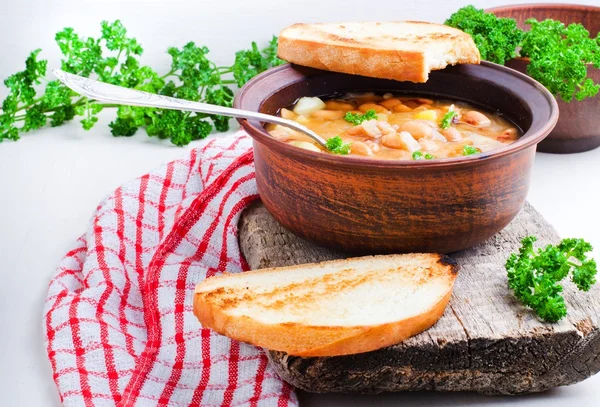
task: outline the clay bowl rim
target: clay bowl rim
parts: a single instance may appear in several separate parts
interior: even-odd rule
[[[525,9],[538,8],[548,8],[557,10],[567,9],[571,10],[584,11],[596,11],[600,13],[600,7],[598,6],[580,4],[558,3],[531,3],[523,4],[517,3],[519,4],[511,4],[494,7],[486,8],[484,11],[488,13],[493,13],[503,11],[507,11],[511,10],[518,11]]]
[[[427,160],[391,160],[349,156],[309,151],[278,140],[271,136],[259,122],[242,119],[237,119],[241,126],[255,140],[282,153],[312,161],[321,161],[333,166],[352,167],[361,166],[372,168],[394,169],[398,168],[411,169],[428,169],[472,164],[516,153],[539,143],[550,133],[557,123],[559,115],[559,109],[555,98],[544,86],[529,76],[510,68],[486,61],[481,61],[480,65],[502,71],[530,84],[542,94],[550,105],[550,117],[548,121],[534,132],[529,129],[516,141],[504,147],[483,153],[467,156]],[[287,63],[280,66],[272,68],[258,75],[245,84],[237,95],[235,96],[233,106],[239,109],[245,95],[255,84],[280,71],[294,69],[291,64]],[[273,94],[265,94],[263,101],[267,98]],[[335,72],[325,71],[334,74]]]

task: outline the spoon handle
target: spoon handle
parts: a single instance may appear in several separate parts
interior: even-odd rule
[[[95,99],[112,103],[133,106],[150,107],[197,112],[201,113],[221,115],[231,117],[258,120],[262,122],[277,124],[299,131],[307,135],[317,142],[322,147],[327,149],[325,140],[304,126],[294,121],[271,115],[187,100],[142,91],[109,84],[65,72],[56,68],[53,73],[65,85],[79,94]]]

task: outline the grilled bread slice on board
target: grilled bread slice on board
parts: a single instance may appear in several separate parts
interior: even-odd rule
[[[457,273],[455,263],[446,256],[435,254],[405,254],[400,255],[372,256],[287,267],[265,269],[236,274],[230,274],[209,278],[196,286],[194,301],[194,312],[203,326],[236,340],[298,356],[333,356],[367,352],[398,343],[432,326],[442,315],[450,298]]]

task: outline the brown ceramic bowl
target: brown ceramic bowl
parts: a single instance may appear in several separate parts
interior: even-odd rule
[[[580,101],[573,100],[569,103],[564,102],[561,98],[557,98],[560,114],[560,118],[555,128],[548,137],[539,144],[538,151],[554,153],[573,153],[591,150],[600,146],[600,95]],[[515,5],[493,8],[486,10],[500,17],[514,18],[521,29],[526,29],[525,21],[530,18],[536,18],[537,20],[552,19],[558,20],[567,25],[573,23],[580,23],[589,30],[592,36],[596,36],[600,31],[600,7],[565,4],[529,4],[527,5]],[[529,59],[518,58],[507,62],[506,65],[521,72],[526,73]],[[600,83],[600,69],[596,69],[589,65],[588,72],[595,82]]]
[[[479,65],[464,65],[433,72],[428,82],[423,84],[378,79],[286,65],[272,69],[254,78],[241,89],[234,102],[234,107],[276,115],[281,107],[289,106],[302,96],[323,96],[346,91],[367,91],[417,94],[466,101],[479,107],[501,112],[526,132],[519,140],[503,148],[474,156],[426,161],[399,161],[342,156],[305,150],[273,139],[259,122],[240,120],[241,126],[254,138],[254,155],[259,195],[267,209],[282,225],[300,236],[322,245],[354,253],[379,252],[452,252],[472,246],[492,236],[506,226],[520,210],[526,198],[536,146],[553,128],[558,117],[556,101],[544,87],[527,76],[505,67],[486,62]]]

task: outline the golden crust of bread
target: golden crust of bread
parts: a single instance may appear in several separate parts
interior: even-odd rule
[[[282,30],[279,37],[278,56],[282,59],[295,64],[331,71],[380,78],[421,83],[426,82],[430,71],[444,68],[448,65],[463,64],[480,64],[480,54],[471,37],[460,30],[443,25],[421,22],[404,22],[368,23],[310,24],[295,24]],[[365,29],[359,30],[348,27],[354,27],[362,25]],[[431,49],[439,56],[432,57]]]
[[[431,258],[427,278],[441,279],[447,286],[447,291],[443,297],[428,310],[412,317],[383,324],[364,326],[320,326],[296,323],[280,323],[266,324],[246,315],[231,315],[228,311],[236,306],[238,301],[261,301],[257,296],[239,289],[235,293],[229,292],[223,286],[232,275],[225,275],[211,278],[197,285],[194,300],[194,313],[203,326],[236,340],[273,350],[283,351],[291,355],[302,356],[332,356],[353,354],[371,351],[398,343],[431,327],[442,316],[450,298],[457,271],[455,263],[445,256],[434,254],[413,254],[411,255],[391,255],[396,257],[415,256],[427,256]],[[346,273],[355,258],[321,263],[321,265],[334,265],[339,273]],[[307,265],[250,271],[246,273],[260,274],[264,275],[301,269]],[[313,282],[301,282],[304,290],[311,284],[318,284],[322,287],[323,281]],[[345,289],[334,280],[334,285],[340,293]],[[359,278],[354,284],[364,284],[364,278]],[[233,300],[232,293],[239,297]],[[419,279],[413,284],[420,284]],[[285,288],[290,290],[289,283]],[[302,297],[297,302],[303,302]]]

